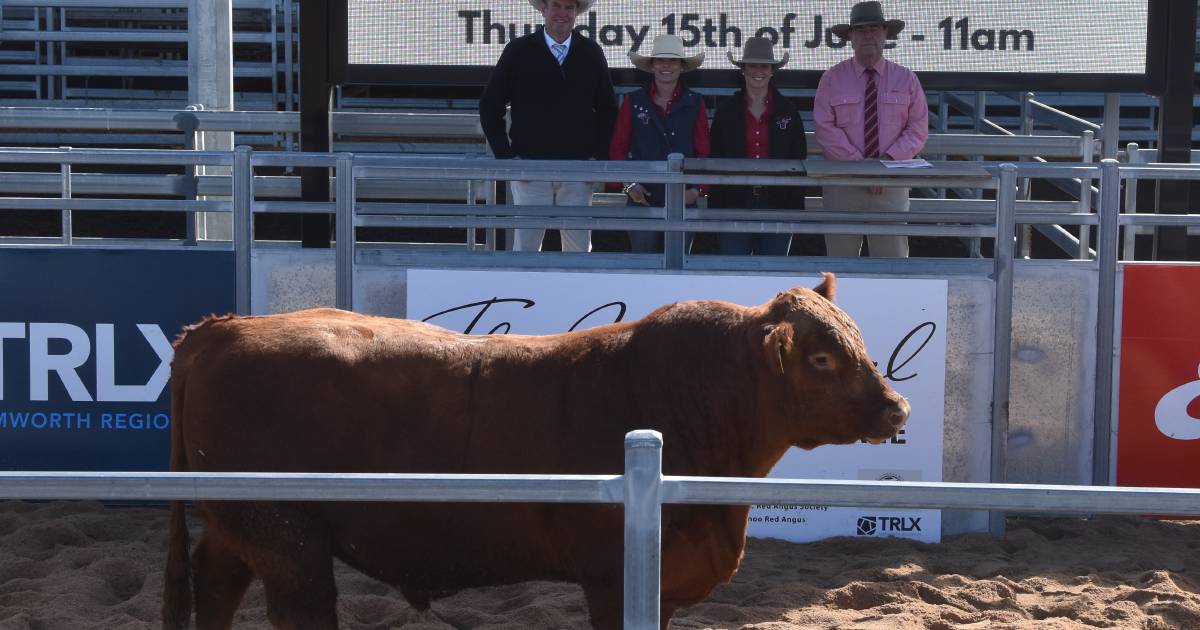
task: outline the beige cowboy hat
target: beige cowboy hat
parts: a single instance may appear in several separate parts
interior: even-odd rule
[[[576,14],[586,13],[593,3],[594,4],[595,0],[576,0],[577,9]],[[529,2],[534,8],[540,12],[548,0],[529,0]]]
[[[871,0],[857,3],[851,8],[850,20],[848,24],[838,24],[831,27],[831,31],[842,39],[848,39],[850,29],[856,26],[862,26],[874,24],[879,24],[884,26],[887,32],[887,38],[892,39],[904,28],[905,22],[897,19],[885,20],[880,2]]]
[[[661,34],[654,38],[651,52],[647,57],[631,51],[627,54],[637,69],[653,74],[653,62],[654,58],[673,59],[679,59],[682,63],[682,72],[688,72],[697,68],[702,64],[704,57],[703,51],[691,56],[685,55],[685,48],[681,39],[675,35],[667,34]]]
[[[778,69],[783,67],[789,60],[789,52],[784,52],[781,59],[776,60],[773,51],[773,43],[770,39],[763,37],[749,37],[744,44],[742,59],[738,60],[733,57],[732,53],[727,51],[727,57],[730,62],[740,67],[750,63],[771,65]]]

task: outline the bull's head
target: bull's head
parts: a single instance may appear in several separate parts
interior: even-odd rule
[[[792,445],[810,449],[823,444],[845,444],[864,439],[876,444],[894,436],[907,420],[910,409],[908,402],[888,385],[868,355],[859,330],[849,316],[833,303],[836,281],[834,274],[826,273],[823,280],[815,289],[797,288],[780,294],[766,306],[766,323],[762,329],[762,348],[776,395],[772,396],[784,423]]]

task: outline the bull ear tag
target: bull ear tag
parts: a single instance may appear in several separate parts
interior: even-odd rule
[[[791,349],[791,338],[790,329],[784,326],[778,325],[769,327],[770,331],[766,336],[764,343],[764,349],[768,355],[767,358],[773,369],[777,364],[779,374],[785,374],[784,361],[784,354]]]

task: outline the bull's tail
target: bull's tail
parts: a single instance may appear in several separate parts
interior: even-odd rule
[[[164,630],[183,630],[189,626],[192,609],[192,603],[189,536],[186,520],[184,502],[177,500],[170,503],[169,534],[163,593],[162,616],[162,626]],[[184,449],[182,429],[185,375],[178,361],[178,349],[183,336],[175,343],[177,351],[171,386],[172,406],[170,469],[174,472],[186,472],[188,468]]]
[[[189,538],[182,501],[173,501],[170,506],[169,539],[164,584],[162,612],[162,626],[164,630],[183,630],[189,626],[192,608],[190,577]]]

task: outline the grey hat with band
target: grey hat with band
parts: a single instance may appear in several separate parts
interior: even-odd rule
[[[735,65],[742,67],[746,64],[760,64],[773,65],[775,69],[782,68],[788,61],[790,53],[784,52],[781,59],[776,60],[773,51],[773,43],[770,39],[763,37],[752,37],[747,39],[744,45],[742,59],[738,60],[733,57],[732,53],[727,51],[727,59]]]
[[[703,51],[689,56],[682,41],[678,36],[670,34],[662,34],[654,37],[651,54],[647,55],[641,55],[632,51],[627,54],[634,66],[640,70],[650,73],[654,72],[653,63],[654,59],[678,59],[681,63],[681,72],[688,72],[697,68],[702,64],[705,56]]]
[[[872,0],[857,3],[851,8],[850,20],[848,24],[839,24],[832,26],[830,30],[840,38],[847,39],[852,28],[859,26],[864,26],[876,24],[883,26],[887,32],[887,38],[894,38],[905,27],[905,22],[897,19],[885,20],[880,2]]]

